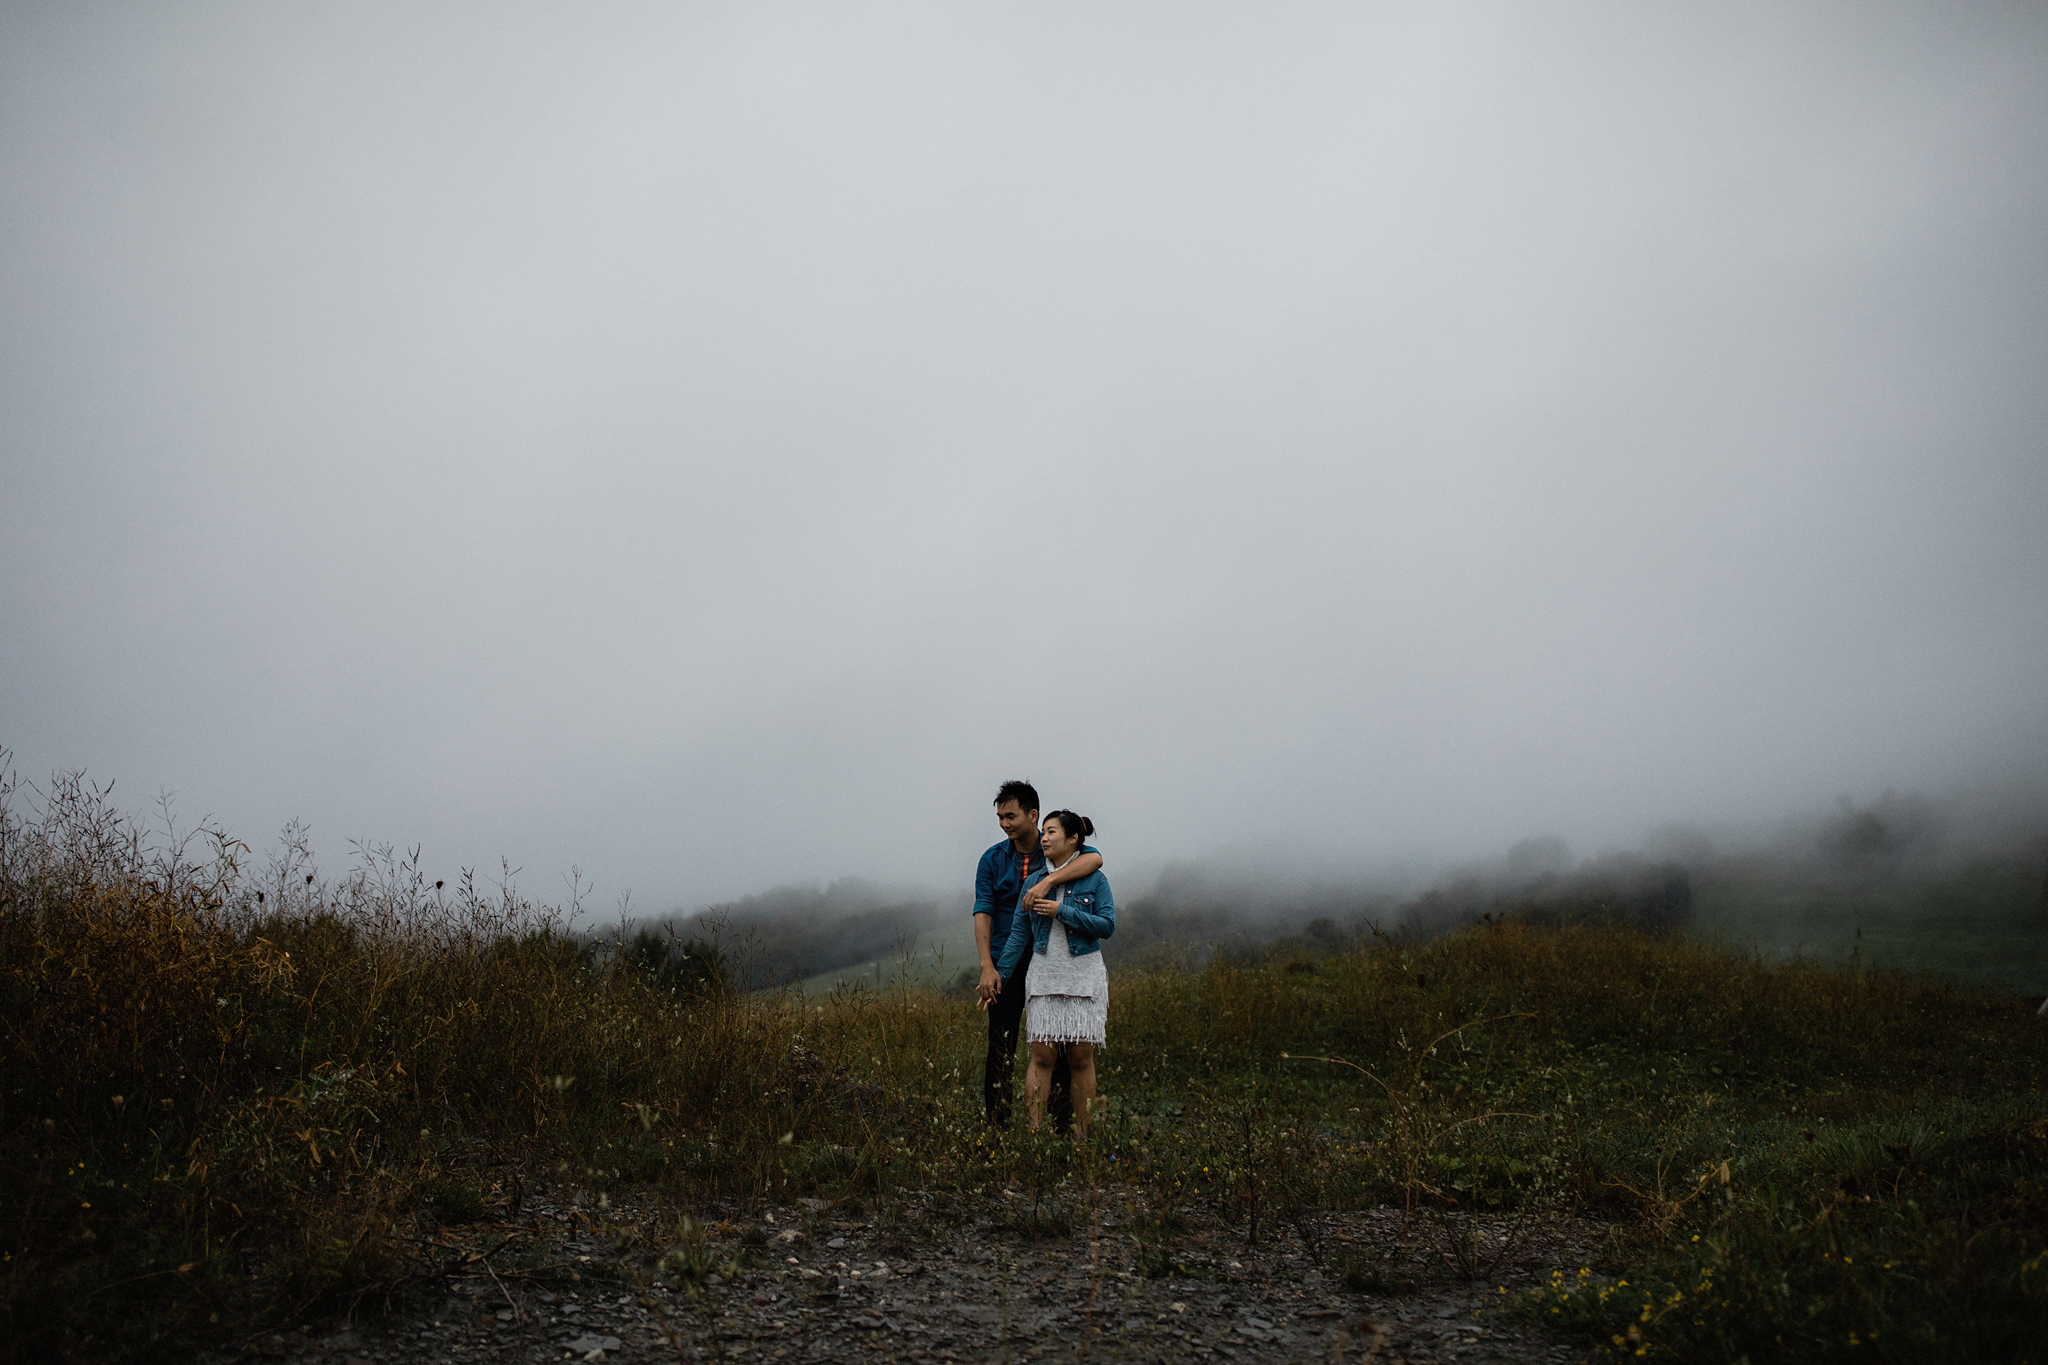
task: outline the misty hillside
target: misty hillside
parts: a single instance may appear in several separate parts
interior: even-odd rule
[[[1845,800],[1829,814],[1787,822],[1765,838],[1734,841],[1725,850],[1703,832],[1675,827],[1661,830],[1640,849],[1580,859],[1554,835],[1523,840],[1496,858],[1450,871],[1419,894],[1391,895],[1362,886],[1305,885],[1275,890],[1267,879],[1186,869],[1162,879],[1156,891],[1134,897],[1116,938],[1122,960],[1198,960],[1213,953],[1250,954],[1286,944],[1312,949],[1375,933],[1423,940],[1487,915],[1547,923],[1602,921],[1714,939],[1771,956],[1803,955],[1829,962],[1921,972],[2048,995],[2048,823],[2028,804],[1987,807],[1888,793],[1865,805]]]
[[[1807,955],[1824,961],[1937,973],[1960,980],[2048,995],[2048,844],[2024,814],[1992,822],[1981,812],[1889,792],[1875,801],[1785,823],[1767,836],[1719,845],[1707,834],[1678,826],[1658,831],[1638,850],[1581,858],[1555,835],[1523,839],[1498,856],[1447,870],[1421,890],[1366,878],[1318,880],[1191,863],[1176,866],[1122,898],[1112,958],[1129,965],[1197,965],[1215,956],[1249,957],[1277,951],[1327,951],[1375,934],[1421,941],[1489,915],[1543,923],[1600,921],[1714,939],[1773,956]],[[969,933],[951,920],[969,914],[964,896],[948,907],[936,897],[848,878],[823,888],[785,887],[654,923],[655,932],[716,944],[742,988],[886,979],[913,949],[920,973],[960,984],[974,979]]]
[[[932,929],[942,917],[939,901],[859,879],[842,879],[822,888],[785,886],[688,914],[672,915],[641,927],[683,942],[694,939],[717,945],[735,985],[748,990],[787,985],[843,967],[893,957],[900,947]],[[953,912],[965,918],[970,908],[963,901]]]

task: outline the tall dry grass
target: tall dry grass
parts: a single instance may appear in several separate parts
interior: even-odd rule
[[[299,838],[258,870],[244,846],[212,828],[152,841],[100,791],[62,777],[31,806],[18,786],[0,791],[0,1164],[5,1174],[7,1336],[19,1342],[103,1321],[107,1302],[148,1305],[138,1320],[164,1342],[202,1327],[275,1319],[336,1288],[398,1274],[410,1213],[483,1143],[523,1144],[555,1154],[588,1181],[621,1174],[631,1111],[690,1175],[723,1189],[767,1179],[779,1160],[773,1124],[793,1122],[804,1098],[790,1082],[795,1005],[742,1004],[720,987],[679,992],[576,939],[563,913],[466,879],[453,888],[428,883],[414,862],[374,849],[338,882],[313,875]]]

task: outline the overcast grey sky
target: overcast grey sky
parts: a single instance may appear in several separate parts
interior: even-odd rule
[[[990,839],[993,785],[1017,774],[1097,818],[1114,866],[1247,851],[1340,864],[1485,851],[1545,830],[1591,848],[1671,819],[1758,820],[1838,796],[2048,772],[2048,6],[1920,5],[88,5],[0,8],[0,737],[26,775],[81,765],[140,804],[162,786],[262,847],[296,814],[334,867],[353,836],[420,844],[436,875],[509,856],[544,897],[573,862],[647,911],[844,874],[963,884]]]

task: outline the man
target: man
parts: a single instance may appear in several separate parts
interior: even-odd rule
[[[1007,982],[998,975],[993,954],[1006,942],[1026,879],[1046,868],[1039,837],[1040,797],[1031,783],[1015,779],[1002,784],[993,804],[1005,839],[983,853],[977,872],[974,908],[976,942],[981,964],[979,991],[990,1020],[984,1071],[984,1104],[988,1123],[1006,1128],[1011,1112],[1015,1050],[1025,1005],[1030,953]],[[1056,1131],[1065,1133],[1071,1125],[1070,1075],[1065,1048],[1061,1046],[1051,1078],[1049,1105]],[[1084,845],[1077,857],[1032,890],[1035,898],[1049,895],[1049,887],[1084,877],[1104,865],[1099,851]]]

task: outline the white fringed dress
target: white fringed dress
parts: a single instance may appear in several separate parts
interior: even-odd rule
[[[1051,921],[1045,953],[1032,952],[1027,977],[1027,1036],[1030,1042],[1060,1043],[1085,1042],[1105,1046],[1108,999],[1108,979],[1102,951],[1075,956],[1070,951],[1065,925],[1056,917]]]

